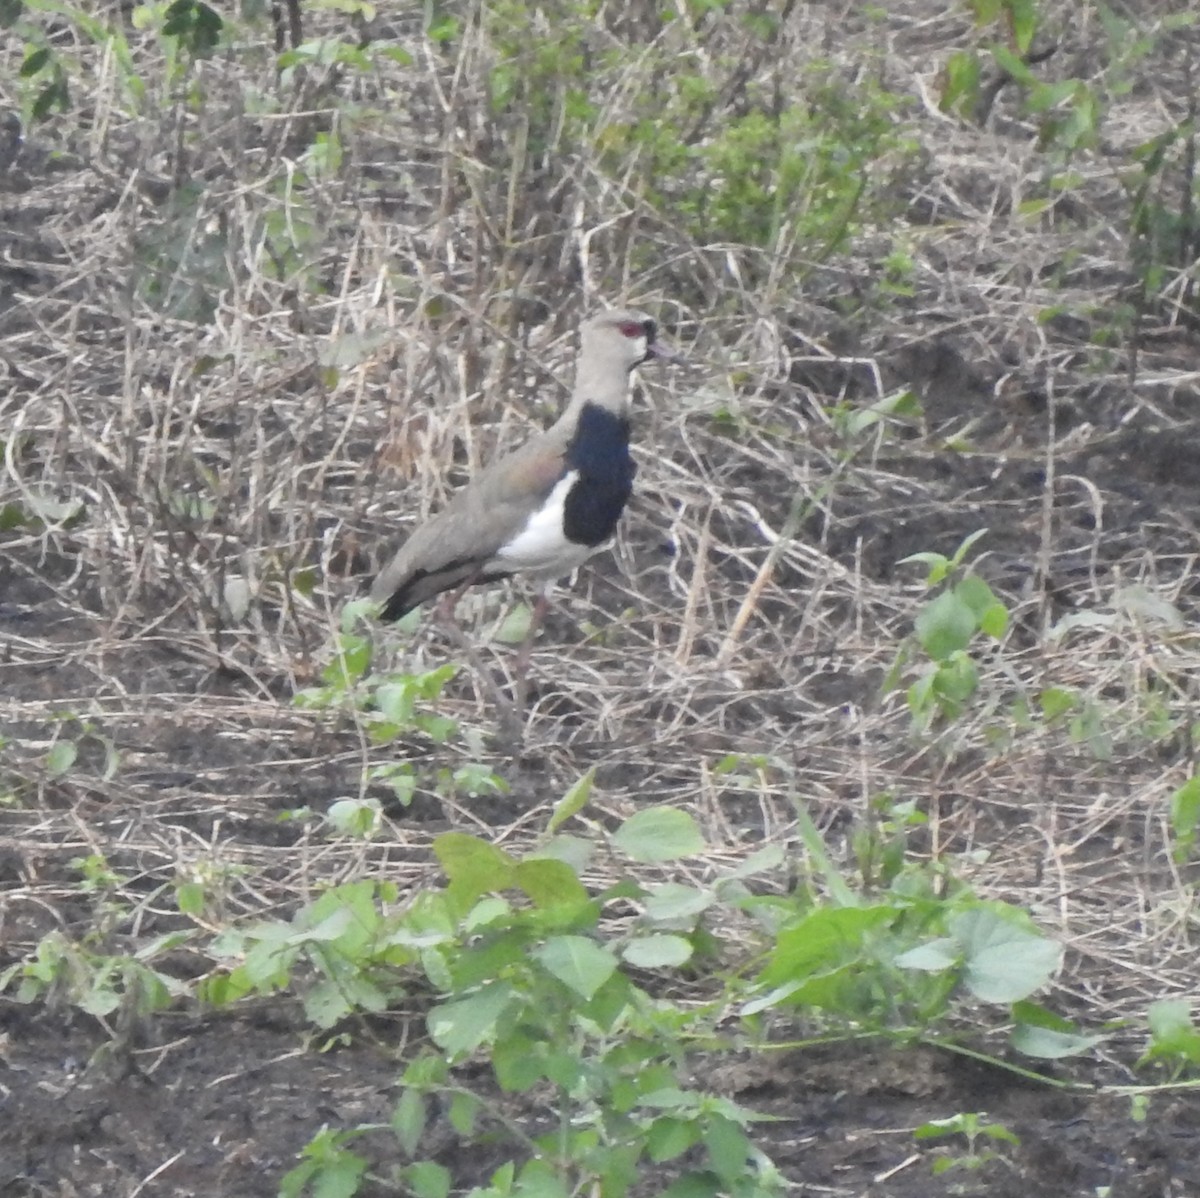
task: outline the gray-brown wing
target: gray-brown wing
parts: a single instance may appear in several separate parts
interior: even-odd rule
[[[396,619],[433,596],[472,581],[484,581],[479,575],[482,566],[523,529],[531,513],[550,493],[565,469],[562,438],[546,433],[491,465],[454,497],[445,509],[417,528],[375,580],[370,593],[373,600],[382,604],[381,616],[386,619]]]

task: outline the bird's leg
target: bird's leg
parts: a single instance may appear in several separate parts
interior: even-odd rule
[[[456,617],[456,609],[466,591],[476,582],[478,575],[476,573],[469,576],[459,586],[443,592],[439,597],[435,612],[437,621],[444,626],[451,625],[461,630]]]
[[[459,601],[479,575],[472,574],[459,586],[443,592],[433,610],[433,619],[450,639],[487,693],[503,724],[509,723],[507,715],[509,704],[486,665],[455,614]],[[505,729],[506,735],[510,735],[511,729]]]
[[[533,606],[528,629],[519,647],[515,664],[514,708],[523,719],[528,693],[528,677],[533,645],[549,606],[552,583],[547,583],[540,588]]]
[[[457,621],[456,608],[464,593],[477,580],[474,574],[458,587],[442,593],[435,608],[434,619],[448,636],[483,687],[494,708],[503,741],[518,747],[523,737],[523,701],[515,704],[505,696],[470,638]]]

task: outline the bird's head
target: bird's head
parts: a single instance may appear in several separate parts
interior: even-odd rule
[[[628,371],[653,358],[671,360],[679,357],[675,350],[658,340],[656,322],[645,313],[635,309],[626,309],[603,312],[586,323],[582,331],[582,352],[586,358],[618,362]]]

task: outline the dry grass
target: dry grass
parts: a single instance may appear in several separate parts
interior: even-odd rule
[[[164,92],[134,115],[113,59],[87,46],[75,116],[38,128],[0,186],[5,227],[0,504],[80,506],[78,518],[2,534],[0,703],[10,767],[38,785],[3,816],[12,910],[68,911],[73,893],[62,863],[92,851],[120,863],[150,912],[171,906],[154,888],[194,869],[226,869],[229,914],[288,907],[322,880],[376,871],[414,886],[434,876],[427,844],[449,819],[519,845],[538,832],[549,800],[595,766],[602,811],[685,803],[701,817],[716,867],[771,840],[795,847],[788,786],[808,803],[835,849],[878,794],[916,800],[931,818],[923,853],[949,861],[983,892],[1024,904],[1071,949],[1059,986],[1088,1021],[1140,1015],[1155,997],[1195,993],[1193,888],[1170,862],[1166,799],[1193,769],[1190,734],[1147,731],[1152,701],[1191,725],[1198,657],[1195,637],[1138,615],[1051,635],[1064,613],[1113,610],[1114,593],[1135,583],[1191,613],[1196,542],[1195,482],[1161,446],[1186,435],[1195,391],[1195,335],[1166,308],[1146,323],[1138,360],[1092,339],[1128,285],[1127,207],[1118,177],[1133,146],[1185,115],[1179,51],[1158,50],[1131,66],[1137,86],[1112,101],[1100,146],[1073,158],[1078,177],[1043,217],[1019,216],[1024,201],[1045,196],[1050,161],[1007,90],[986,129],[937,113],[935,67],[972,35],[960,12],[913,0],[873,22],[849,19],[858,6],[791,6],[786,67],[757,65],[799,89],[809,60],[829,59],[848,82],[874,77],[902,98],[893,114],[920,148],[877,169],[899,203],[828,262],[806,263],[802,248],[700,244],[589,158],[513,158],[521,131],[489,119],[481,88],[490,49],[476,26],[443,52],[423,47],[416,27],[381,31],[414,51],[414,64],[278,92],[265,53],[203,65],[204,105],[188,110]],[[434,818],[393,813],[382,842],[358,847],[276,827],[277,812],[359,792],[368,749],[358,730],[288,706],[327,656],[340,609],[390,544],[490,455],[548,421],[561,401],[578,319],[599,300],[656,309],[689,365],[647,375],[637,417],[638,495],[616,546],[567,589],[534,658],[538,682],[522,763],[495,761],[515,787],[510,801],[444,799]],[[982,568],[1015,615],[1006,643],[984,654],[980,701],[938,741],[913,736],[902,698],[879,688],[922,598],[918,570],[895,563],[916,550],[948,551],[977,527],[991,527]],[[1052,685],[1073,688],[1101,714],[1110,754],[1040,722],[1014,732],[1008,705]],[[487,756],[488,688],[465,672],[442,705],[469,733],[448,747],[396,746],[426,769]],[[108,780],[87,754],[61,779],[37,764],[67,710],[116,742],[121,764]],[[1105,37],[1090,6],[1061,3],[1056,73],[1100,80]],[[923,399],[925,423],[851,441],[836,414],[910,385]],[[313,135],[338,123],[346,158],[302,192],[288,184]],[[898,245],[912,258],[912,297],[882,297],[880,257]],[[480,596],[479,653],[503,684],[511,655],[484,640],[505,593]],[[448,651],[434,636],[394,643],[398,663],[431,667]],[[774,759],[741,786],[713,772],[731,751]],[[266,230],[290,219],[301,248],[287,264],[271,260]],[[16,49],[0,48],[0,96],[15,106]],[[134,58],[149,87],[162,75],[149,37]],[[286,97],[278,111],[251,116],[253,90]],[[47,919],[17,920],[27,948]],[[292,584],[303,570],[317,578],[310,596]]]

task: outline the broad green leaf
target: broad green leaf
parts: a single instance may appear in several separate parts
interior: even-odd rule
[[[946,937],[904,952],[895,958],[895,964],[900,967],[930,972],[941,972],[955,967],[959,962],[958,944],[953,940]]]
[[[470,997],[438,1005],[431,1009],[427,1017],[427,1024],[434,1042],[450,1055],[456,1057],[472,1052],[491,1037],[498,1020],[514,999],[512,988],[506,983],[495,983],[485,987]]]
[[[919,642],[928,655],[936,661],[945,661],[953,652],[965,650],[977,628],[977,621],[971,608],[959,599],[954,591],[948,589],[927,604],[918,612],[914,627]]]
[[[564,862],[548,858],[531,858],[520,862],[514,868],[514,882],[539,908],[562,908],[582,906],[589,901],[589,895],[572,868]]]
[[[704,841],[695,820],[690,813],[677,808],[665,807],[652,807],[638,812],[623,823],[614,836],[615,844],[631,859],[641,862],[660,862],[697,854],[704,849]]]
[[[1064,1032],[1048,1028],[1018,1023],[1009,1038],[1013,1048],[1025,1055],[1038,1059],[1053,1060],[1079,1055],[1088,1051],[1102,1041],[1103,1037],[1075,1032]]]
[[[693,954],[693,947],[685,937],[670,935],[652,935],[633,939],[623,948],[622,957],[627,963],[636,967],[651,969],[677,967],[689,960]]]
[[[710,891],[678,883],[666,883],[648,887],[645,902],[645,915],[648,920],[657,923],[675,922],[689,925],[716,901],[714,894]]]
[[[1062,950],[1060,945],[1024,928],[990,907],[980,907],[955,915],[950,922],[950,932],[963,948],[965,985],[981,1000],[989,1002],[1010,1003],[1024,998],[1047,983],[1061,962]]]
[[[477,895],[509,888],[513,885],[515,861],[507,852],[480,838],[463,833],[452,832],[438,836],[433,843],[433,849],[451,882],[461,889]]]
[[[596,843],[592,840],[566,834],[561,834],[551,838],[525,860],[548,859],[561,861],[570,866],[577,876],[583,872],[596,853]]]
[[[415,1198],[447,1198],[451,1187],[451,1174],[447,1168],[431,1160],[423,1160],[404,1167],[401,1171],[402,1176]]]
[[[742,1128],[733,1121],[715,1114],[708,1119],[704,1137],[704,1144],[715,1172],[731,1187],[745,1176],[747,1161],[750,1151],[749,1141]]]
[[[858,959],[864,940],[871,932],[895,919],[898,913],[891,905],[878,905],[869,907],[820,908],[807,915],[799,922],[780,931],[766,966],[757,979],[757,985],[768,987],[787,985],[807,978],[819,972],[836,968],[849,959]]]
[[[317,984],[305,992],[303,1003],[304,1012],[308,1019],[318,1027],[328,1029],[352,1013],[353,1007],[335,984],[327,980]]]
[[[491,1062],[498,1084],[507,1092],[525,1092],[544,1078],[542,1054],[538,1051],[539,1046],[526,1036],[517,1032],[510,1032],[499,1040],[492,1049]]]
[[[611,951],[584,936],[565,935],[552,938],[532,952],[533,957],[554,976],[585,999],[590,999],[617,969],[617,959]]]
[[[703,1128],[693,1119],[686,1119],[665,1115],[653,1120],[646,1134],[646,1150],[651,1160],[658,1163],[674,1160],[700,1141]]]

